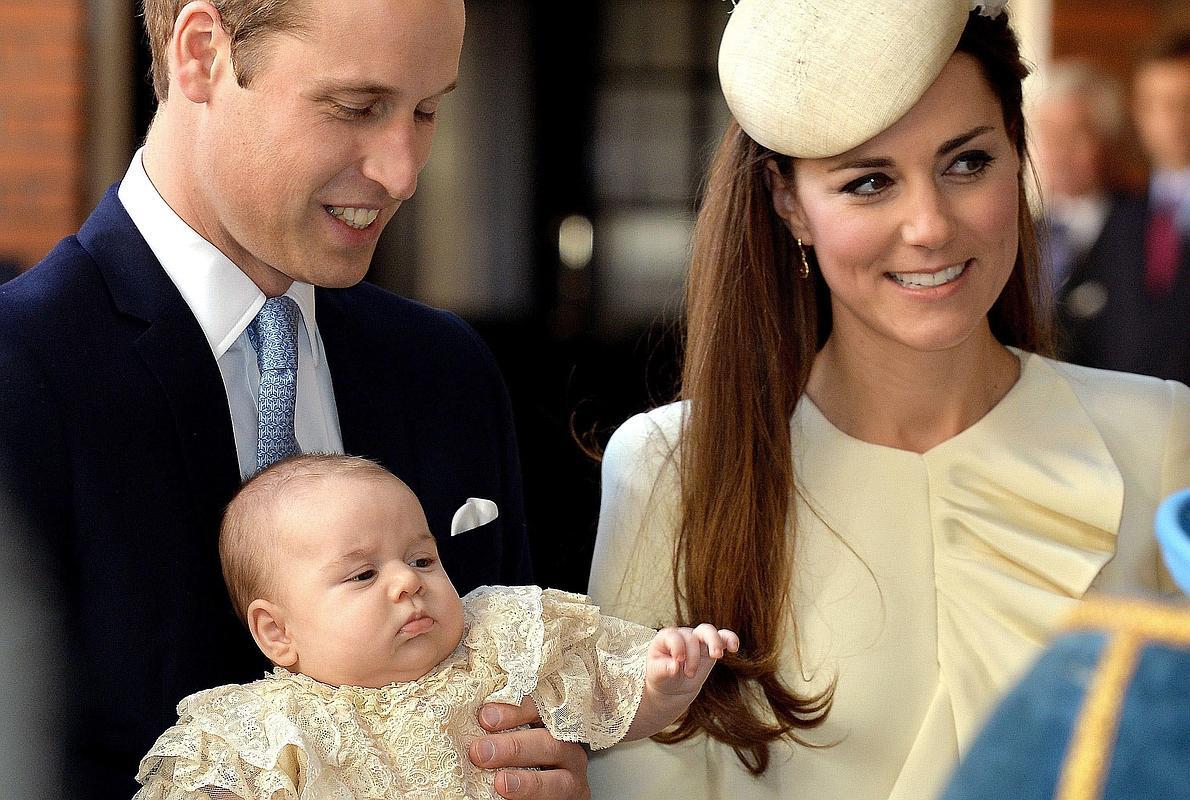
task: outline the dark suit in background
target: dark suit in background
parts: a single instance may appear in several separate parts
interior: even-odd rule
[[[0,284],[4,283],[19,274],[20,271],[15,263],[0,259]]]
[[[69,676],[76,695],[66,700],[72,724],[66,791],[73,797],[131,797],[137,762],[161,731],[174,722],[176,702],[196,689],[257,678],[268,665],[234,615],[224,592],[216,545],[219,516],[241,481],[227,400],[217,363],[198,323],[131,221],[112,188],[79,233],[63,241],[37,267],[0,288],[0,488],[8,488],[32,526],[36,547],[51,551],[66,595],[60,599],[68,621]],[[531,583],[514,432],[503,382],[484,344],[460,319],[364,284],[347,289],[317,290],[316,307],[346,452],[376,459],[406,482],[422,501],[446,566],[461,594],[482,583]],[[448,536],[451,515],[470,495],[494,499],[502,512],[497,521],[453,539]]]
[[[1190,242],[1182,241],[1181,262],[1172,288],[1160,297],[1154,297],[1144,288],[1145,246],[1148,218],[1148,201],[1142,197],[1118,195],[1112,197],[1111,209],[1099,237],[1089,251],[1076,261],[1068,279],[1058,292],[1057,314],[1060,354],[1066,360],[1089,366],[1151,375],[1190,383]]]

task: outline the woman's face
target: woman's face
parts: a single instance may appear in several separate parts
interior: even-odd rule
[[[974,58],[961,53],[953,55],[934,84],[902,119],[869,141],[837,157],[796,160],[789,181],[771,169],[774,206],[804,245],[813,245],[822,274],[831,292],[834,344],[893,345],[920,351],[938,351],[956,347],[976,335],[991,335],[986,316],[1011,274],[1018,248],[1018,156],[1005,129],[1000,106]]]

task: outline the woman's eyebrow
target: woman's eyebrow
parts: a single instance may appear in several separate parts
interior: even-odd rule
[[[867,157],[844,162],[830,168],[827,172],[834,172],[853,169],[885,169],[892,168],[895,163],[893,159],[885,157]],[[938,157],[943,156],[962,146],[974,138],[984,133],[994,130],[992,126],[985,125],[977,127],[944,142],[937,151]]]
[[[944,142],[937,152],[937,156],[943,156],[962,146],[974,138],[984,133],[994,130],[993,126],[983,125],[975,128],[965,133]]]
[[[830,168],[827,172],[834,172],[852,169],[886,169],[894,166],[894,160],[884,157],[871,157],[848,161]]]

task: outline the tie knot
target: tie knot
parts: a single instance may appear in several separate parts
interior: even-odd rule
[[[297,335],[300,312],[296,302],[288,296],[280,296],[266,299],[265,303],[248,327],[249,338],[257,354],[260,371],[283,369],[297,370]]]

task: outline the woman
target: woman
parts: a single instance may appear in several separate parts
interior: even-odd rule
[[[724,35],[719,71],[734,118],[711,169],[694,245],[681,402],[632,418],[615,434],[605,454],[603,503],[590,591],[607,612],[652,625],[710,617],[740,633],[742,652],[718,667],[682,723],[664,735],[591,760],[594,797],[929,798],[935,794],[992,703],[1029,662],[1061,619],[1089,589],[1154,586],[1159,570],[1151,517],[1160,497],[1190,482],[1190,390],[1179,384],[1076,367],[1048,360],[1050,337],[1023,179],[1026,155],[1018,45],[1001,10],[951,0],[740,0]]]

